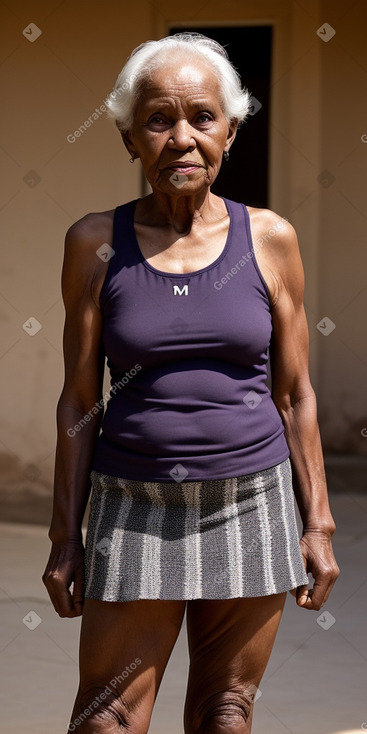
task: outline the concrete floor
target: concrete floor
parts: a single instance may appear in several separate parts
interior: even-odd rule
[[[333,545],[342,573],[322,614],[329,613],[321,626],[317,620],[321,613],[299,609],[289,594],[274,650],[260,687],[261,695],[255,706],[253,734],[345,734],[353,734],[367,730],[367,617],[366,612],[367,590],[367,495],[339,493],[331,496],[330,500],[338,529]],[[0,546],[3,565],[1,576],[0,687],[0,727],[7,734],[65,734],[78,680],[77,656],[80,620],[59,619],[49,602],[41,577],[49,552],[47,529],[43,526],[7,523],[0,526],[1,534]],[[153,714],[149,734],[182,734],[182,715],[188,665],[184,624],[166,670]],[[331,627],[327,623],[330,614],[335,620]]]

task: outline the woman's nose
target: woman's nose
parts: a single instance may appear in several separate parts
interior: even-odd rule
[[[171,136],[168,142],[171,146],[169,147],[186,149],[186,148],[195,146],[195,141],[192,136],[192,129],[190,123],[186,120],[181,119],[177,121],[171,129]]]

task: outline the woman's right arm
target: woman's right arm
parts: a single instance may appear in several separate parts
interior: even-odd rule
[[[64,260],[62,276],[62,293],[66,313],[63,342],[65,369],[65,380],[57,408],[57,438],[55,468],[53,510],[49,536],[52,543],[50,558],[42,578],[56,611],[61,616],[73,617],[81,614],[84,594],[84,552],[81,527],[90,491],[90,469],[103,415],[102,391],[104,366],[104,355],[102,347],[102,314],[93,297],[93,287],[102,265],[96,254],[97,247],[91,220],[96,215],[88,215],[70,228],[66,235]]]

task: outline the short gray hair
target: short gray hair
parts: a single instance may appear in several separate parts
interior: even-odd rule
[[[150,40],[140,45],[132,52],[117,79],[113,90],[108,96],[105,103],[108,109],[108,116],[114,120],[118,128],[122,132],[128,131],[132,127],[135,108],[139,93],[154,69],[159,67],[167,61],[167,53],[178,50],[200,54],[206,61],[220,81],[223,112],[229,124],[233,119],[240,125],[248,116],[251,105],[251,97],[247,89],[242,87],[240,76],[232,64],[224,47],[214,40],[196,32],[184,32],[165,37],[157,41]]]

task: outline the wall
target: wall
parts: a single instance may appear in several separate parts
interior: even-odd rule
[[[0,288],[2,339],[0,359],[2,394],[1,468],[3,505],[39,497],[29,508],[29,517],[43,519],[42,498],[50,498],[55,446],[55,406],[63,384],[62,345],[63,307],[59,291],[64,235],[69,225],[89,211],[110,209],[141,194],[141,174],[138,163],[131,167],[118,134],[103,112],[74,143],[67,140],[94,111],[100,108],[129,52],[142,41],[166,34],[172,23],[273,23],[275,32],[272,91],[270,207],[289,218],[297,229],[306,275],[305,302],[310,331],[310,373],[318,398],[320,424],[325,451],[367,456],[366,372],[367,360],[364,326],[367,287],[365,237],[365,172],[367,152],[366,80],[367,62],[364,33],[367,17],[367,8],[362,2],[290,1],[259,0],[248,2],[163,1],[126,3],[40,2],[28,3],[18,0],[10,7],[2,6],[2,55],[0,61],[2,96],[8,101],[1,120],[3,181],[0,216],[4,234]],[[327,21],[337,32],[327,43],[315,31]],[[337,326],[327,337],[316,326],[326,315]],[[42,32],[33,43],[25,30],[33,22]]]

